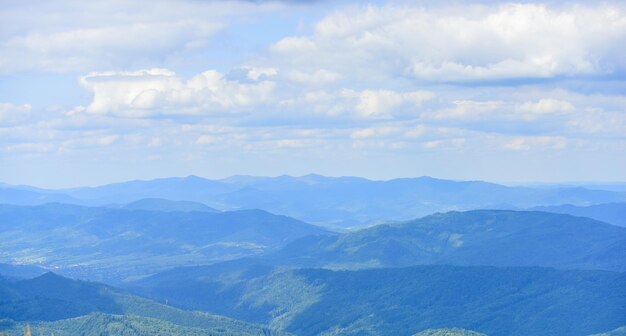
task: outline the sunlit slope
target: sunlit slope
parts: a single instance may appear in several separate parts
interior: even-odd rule
[[[339,334],[346,335],[410,335],[430,328],[459,327],[491,335],[586,335],[614,329],[626,323],[626,274],[603,271],[568,271],[534,267],[518,268],[438,266],[418,266],[406,268],[390,268],[355,271],[335,271],[316,269],[289,269],[241,261],[208,266],[177,269],[142,280],[134,284],[134,291],[159,299],[168,298],[172,304],[183,307],[203,310],[270,325],[300,335]]]
[[[290,244],[276,255],[276,259],[286,263],[308,266],[340,268],[353,268],[403,266],[421,264],[481,265],[506,266],[545,266],[561,268],[598,269],[621,271],[626,270],[626,229],[586,218],[541,212],[486,210],[452,212],[433,215],[400,224],[377,226],[359,231],[331,237],[307,237]]]
[[[224,317],[198,312],[186,311],[131,294],[115,288],[97,283],[71,280],[52,273],[48,273],[33,279],[14,282],[0,279],[0,315],[4,319],[0,324],[0,331],[14,333],[20,331],[26,322],[32,322],[33,331],[53,332],[57,335],[70,335],[79,330],[87,335],[105,333],[116,335],[115,330],[141,330],[140,335],[149,334],[162,327],[166,331],[191,331],[196,334],[202,330],[218,335],[267,335],[272,333],[268,328]]]
[[[288,217],[275,215],[259,210],[246,210],[215,213],[194,211],[188,212],[154,211],[117,209],[59,204],[49,204],[40,206],[20,206],[0,205],[0,262],[34,263],[54,269],[63,274],[98,280],[117,281],[149,274],[177,266],[205,264],[258,254],[277,249],[300,237],[318,234],[332,234],[326,230]]]

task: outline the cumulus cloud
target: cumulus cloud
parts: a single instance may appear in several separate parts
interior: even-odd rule
[[[617,5],[581,6],[550,6],[542,4],[523,3],[486,6],[469,5],[425,8],[420,6],[400,5],[352,7],[336,11],[315,24],[311,35],[287,37],[275,43],[270,49],[277,55],[288,58],[291,64],[326,67],[339,73],[350,73],[355,76],[383,77],[398,74],[428,81],[462,81],[536,77],[542,78],[623,72],[626,66],[615,46],[626,44],[625,7]],[[366,73],[357,73],[367,68]]]
[[[94,72],[80,78],[80,83],[93,97],[88,107],[76,106],[68,115],[79,115],[83,112],[115,116],[141,118],[163,115],[217,116],[231,114],[243,111],[253,112],[253,119],[257,121],[279,119],[283,116],[291,118],[304,117],[310,121],[317,118],[340,117],[373,120],[379,120],[410,117],[418,115],[423,105],[435,97],[433,92],[423,90],[409,91],[397,91],[385,89],[375,89],[357,90],[346,88],[334,90],[309,90],[307,85],[300,87],[295,87],[287,82],[281,82],[278,75],[273,70],[267,74],[259,75],[259,68],[241,67],[233,74],[225,75],[213,70],[206,71],[185,80],[172,71],[165,69],[151,69],[128,72]],[[247,69],[243,75],[240,69]]]
[[[129,72],[94,72],[80,78],[80,82],[82,86],[93,94],[93,99],[87,108],[87,112],[97,114],[110,114],[128,117],[145,117],[161,114],[171,115],[180,114],[202,114],[214,112],[230,113],[237,112],[241,109],[258,104],[270,99],[275,85],[272,81],[262,80],[252,83],[242,83],[238,81],[229,80],[221,73],[211,70],[196,75],[189,79],[185,80],[172,71],[165,69],[148,69]],[[262,78],[257,69],[251,69],[251,78]]]

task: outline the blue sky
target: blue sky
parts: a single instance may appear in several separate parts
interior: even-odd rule
[[[626,39],[626,4],[622,2],[547,2],[389,1],[365,2],[299,1],[111,1],[95,3],[84,1],[1,1],[0,18],[0,182],[55,187],[91,185],[137,178],[194,175],[216,178],[237,174],[268,175],[317,173],[385,178],[427,175],[446,178],[511,182],[626,181],[626,60],[623,56]]]

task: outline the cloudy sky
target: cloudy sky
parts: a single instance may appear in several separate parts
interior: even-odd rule
[[[319,173],[332,176],[354,175],[380,179],[422,175],[458,179],[479,179],[504,182],[626,181],[626,2],[558,2],[378,1],[369,3],[341,1],[78,1],[0,1],[0,182],[53,187],[92,185],[138,178],[195,175],[216,178],[237,174],[268,175]]]

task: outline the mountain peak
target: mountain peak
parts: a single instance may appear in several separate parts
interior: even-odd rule
[[[45,284],[60,283],[64,283],[71,280],[55,273],[51,271],[47,272],[31,279],[21,280],[24,282],[36,284]]]
[[[205,178],[195,175],[189,175],[185,177],[182,179],[189,181],[202,181],[206,180]]]

